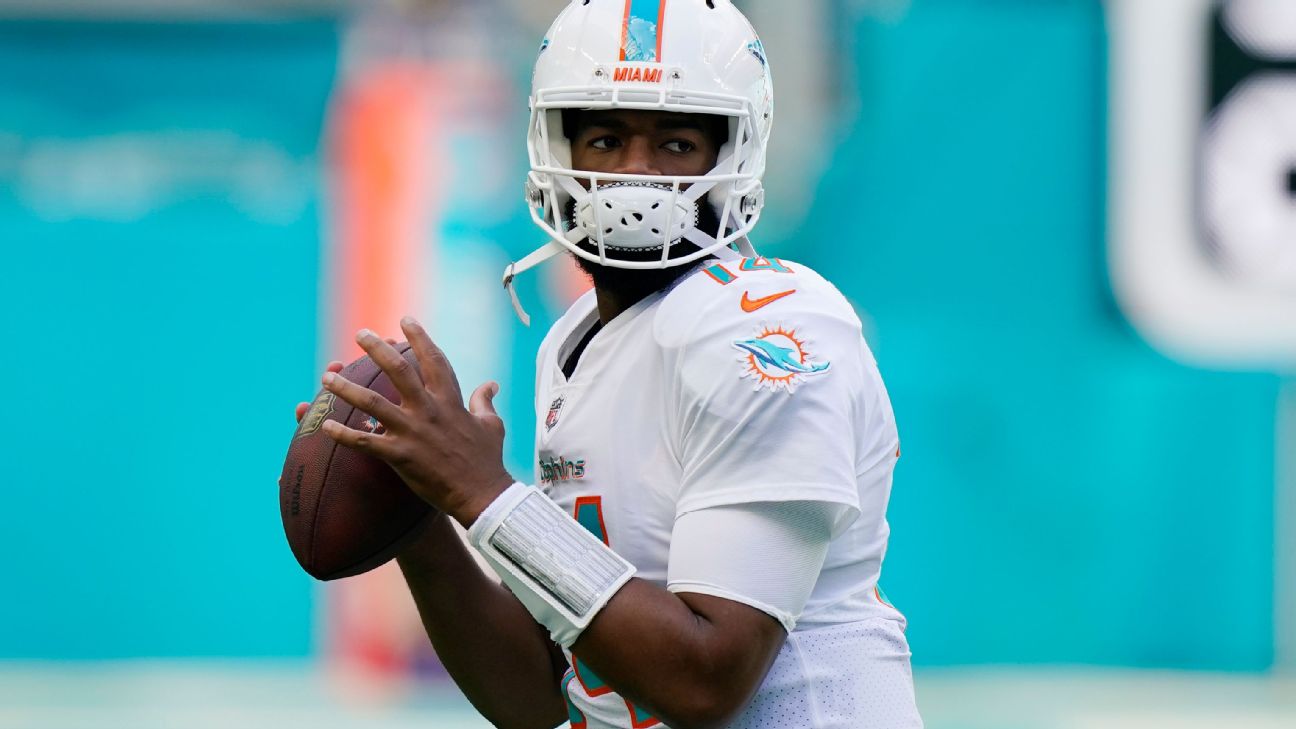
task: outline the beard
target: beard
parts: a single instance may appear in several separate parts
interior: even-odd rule
[[[619,298],[630,300],[638,300],[668,287],[694,268],[692,265],[671,264],[668,259],[667,268],[641,269],[627,269],[608,266],[571,254],[580,270],[591,278],[596,288],[610,292]],[[661,252],[652,250],[612,248],[608,247],[608,257],[623,261],[642,262],[661,262]],[[698,229],[710,234],[720,228],[719,216],[710,204],[700,204],[698,208]],[[669,259],[681,259],[696,253],[701,249],[691,241],[680,239],[670,246]],[[599,247],[587,239],[576,245],[583,250],[597,256]],[[567,213],[569,221],[574,219],[574,201],[569,203]]]

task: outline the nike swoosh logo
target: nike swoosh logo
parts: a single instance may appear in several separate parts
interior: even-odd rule
[[[752,313],[774,302],[796,293],[795,289],[755,299],[751,299],[748,292],[744,292],[742,299],[740,303],[743,310],[748,313]]]

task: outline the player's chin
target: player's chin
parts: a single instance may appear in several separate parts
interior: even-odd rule
[[[671,265],[669,259],[667,267],[642,269],[629,269],[597,263],[578,256],[573,256],[579,268],[591,277],[596,287],[603,290],[616,292],[627,297],[638,298],[669,286],[687,269],[678,264]],[[627,249],[608,250],[608,257],[627,262],[661,262],[661,253],[659,249]],[[670,259],[678,260],[697,252],[700,248],[686,241],[681,241],[673,245],[670,254]],[[586,243],[578,244],[581,249],[598,256],[597,247]]]

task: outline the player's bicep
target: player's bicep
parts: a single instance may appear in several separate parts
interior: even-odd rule
[[[836,503],[813,501],[747,503],[693,511],[681,515],[674,524],[668,566],[668,589],[678,594],[702,594],[734,601],[761,611],[778,622],[786,632],[791,632],[809,598],[825,560],[834,526],[847,506]]]

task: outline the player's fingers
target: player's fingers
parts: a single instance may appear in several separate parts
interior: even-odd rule
[[[412,404],[424,400],[425,394],[421,377],[415,367],[392,346],[368,329],[363,329],[357,334],[356,341],[388,377],[400,394],[402,402]],[[370,414],[383,419],[376,413],[370,412]]]
[[[397,459],[397,453],[392,440],[381,435],[352,429],[336,421],[328,420],[322,424],[322,431],[335,441],[341,445],[373,455],[389,462]]]
[[[498,394],[500,387],[497,382],[487,382],[478,387],[471,395],[468,407],[469,411],[475,415],[482,416],[499,416],[493,404],[493,398]]]
[[[470,412],[474,415],[492,432],[501,439],[504,437],[504,424],[497,412],[492,400],[498,395],[500,388],[499,384],[494,382],[487,382],[476,389],[470,398],[469,405]]]
[[[297,403],[295,410],[295,417],[299,424],[310,408],[310,403],[306,402]],[[330,362],[326,367],[326,374],[331,373],[335,374],[339,373],[343,370],[345,365],[340,361],[335,361]]]
[[[463,399],[459,383],[451,365],[441,348],[435,344],[420,323],[412,317],[404,317],[401,322],[401,328],[415,352],[424,382],[431,391],[462,405]]]
[[[404,416],[399,407],[380,394],[350,381],[338,374],[328,373],[323,378],[325,388],[344,401],[376,419],[390,431],[394,426],[398,427],[404,423]]]

